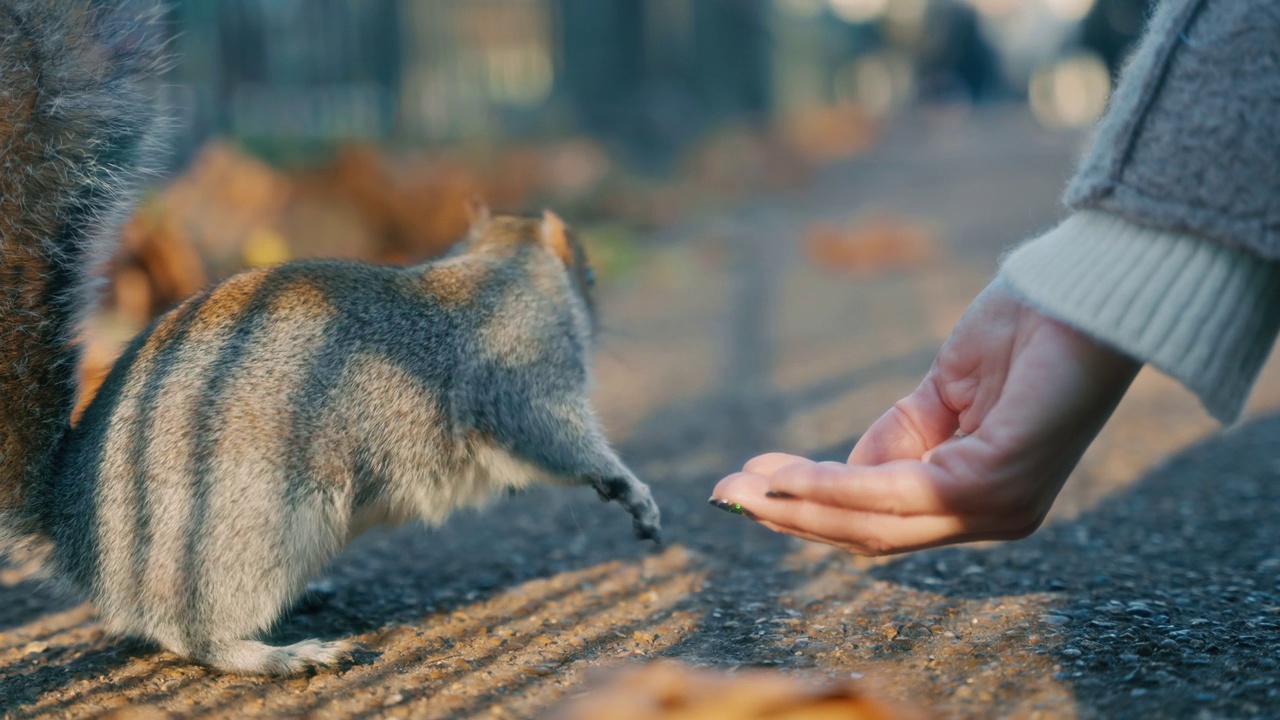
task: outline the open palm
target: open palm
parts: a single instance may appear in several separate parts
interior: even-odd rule
[[[862,555],[883,555],[966,541],[1023,538],[1039,527],[1067,477],[1113,411],[1140,368],[1141,364],[1030,308],[998,279],[973,302],[944,344],[922,384],[876,421],[860,439],[846,463],[814,462],[798,456],[775,453],[758,456],[715,486],[712,503],[734,507],[774,530],[834,545]]]

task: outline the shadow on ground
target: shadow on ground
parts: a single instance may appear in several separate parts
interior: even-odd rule
[[[1060,630],[1053,654],[1063,667],[1057,677],[1071,685],[1084,717],[1176,717],[1257,715],[1271,713],[1280,701],[1280,456],[1280,415],[1251,423],[1182,452],[1075,520],[1053,524],[1024,541],[985,549],[955,548],[906,557],[873,570],[876,579],[955,598],[989,598],[1032,592],[1053,592],[1051,608],[1038,622]]]
[[[359,687],[378,688],[409,665],[465,656],[466,666],[431,678],[444,687],[466,674],[481,676],[489,665],[502,659],[503,645],[476,657],[459,647],[458,639],[441,634],[435,642],[401,637],[390,642],[420,646],[411,657],[392,664],[382,662],[384,635],[409,627],[436,627],[503,594],[525,596],[519,612],[530,616],[554,607],[562,616],[552,622],[570,628],[587,620],[608,625],[610,638],[645,637],[675,613],[697,613],[710,602],[716,605],[715,620],[722,630],[741,627],[743,632],[721,632],[706,643],[688,642],[673,651],[711,663],[780,664],[787,652],[756,632],[755,619],[780,613],[778,602],[800,578],[777,568],[789,545],[784,539],[715,513],[705,503],[712,477],[654,482],[654,492],[663,509],[668,543],[692,550],[677,567],[665,565],[654,549],[631,538],[625,513],[617,506],[600,504],[590,491],[538,489],[503,500],[485,513],[462,513],[437,532],[412,527],[371,532],[337,559],[317,588],[271,634],[272,641],[291,642],[310,637],[327,639],[359,636],[370,649],[357,653],[353,665],[368,670]],[[0,697],[4,707],[18,718],[53,713],[94,714],[100,703],[146,680],[160,680],[152,691],[128,693],[130,704],[157,702],[172,710],[169,700],[200,683],[229,683],[146,644],[106,636],[93,620],[92,608],[67,599],[32,578],[0,587]],[[635,431],[622,450],[643,476],[647,461],[727,446],[742,455],[763,438],[747,428],[747,418],[767,415],[714,395],[661,409]],[[613,598],[591,592],[608,571],[639,564],[643,570],[626,592],[636,596],[676,575],[717,576],[715,583],[691,588],[659,611],[629,623],[611,618]],[[925,349],[789,392],[757,399],[771,409],[799,410],[893,374],[917,374],[934,351]],[[483,709],[499,695],[519,694],[524,685],[547,680],[537,669],[516,682],[475,694],[459,711]],[[204,713],[241,707],[243,688],[200,708]],[[581,658],[607,657],[617,648],[600,641],[576,649]],[[272,686],[254,678],[230,682],[270,693]],[[485,618],[487,633],[514,619],[500,614]],[[527,584],[552,579],[571,580],[534,592]],[[291,712],[315,710],[325,702],[291,703]],[[697,434],[698,427],[722,430]]]
[[[468,715],[501,705],[519,716],[545,707],[610,660],[666,656],[721,666],[765,666],[843,676],[867,667],[895,682],[900,694],[955,715],[1006,715],[1037,707],[1051,717],[1260,715],[1276,703],[1280,632],[1280,460],[1275,450],[1280,418],[1273,416],[1188,450],[1077,518],[1052,524],[1019,544],[937,550],[876,564],[810,549],[704,505],[714,474],[654,483],[673,548],[658,553],[630,539],[625,514],[583,492],[539,490],[505,500],[485,513],[460,516],[437,532],[409,528],[371,533],[335,562],[317,596],[280,625],[277,640],[358,636],[368,646],[341,672],[285,681],[217,676],[139,644],[104,637],[88,608],[63,601],[30,580],[0,587],[0,699],[13,717],[96,715],[120,703],[155,704],[179,715],[265,713]],[[715,425],[726,409],[713,398],[660,411],[633,434],[625,449],[642,473],[647,461],[709,443],[740,455],[746,448],[729,436],[680,436],[670,417]],[[772,407],[799,406],[883,377],[884,367],[768,399]],[[838,460],[852,440],[807,454]],[[896,365],[908,374],[920,371],[913,354]]]

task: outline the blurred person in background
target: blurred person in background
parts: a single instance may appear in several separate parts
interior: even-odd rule
[[[996,279],[973,302],[944,344],[921,385],[868,428],[845,463],[822,463],[778,453],[760,455],[716,485],[711,503],[782,532],[868,555],[890,554],[961,542],[1025,537],[1041,525],[1063,484],[1145,363],[1165,372],[1195,393],[1212,416],[1225,424],[1236,421],[1280,328],[1280,39],[1280,6],[1267,0],[1168,0],[1157,7],[1064,198],[1070,213],[1059,225],[1006,255]]]

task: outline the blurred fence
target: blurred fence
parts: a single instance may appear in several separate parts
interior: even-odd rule
[[[462,2],[407,0],[170,0],[178,60],[172,77],[176,104],[181,110],[188,152],[210,135],[228,135],[252,141],[329,142],[339,140],[433,139],[494,132],[490,118],[506,104],[529,105],[544,101],[550,81],[547,0],[466,0]]]
[[[690,140],[731,118],[770,118],[816,104],[854,102],[882,115],[911,100],[947,99],[975,102],[1004,97],[1024,97],[1034,68],[1073,43],[1089,43],[1111,71],[1138,30],[1148,0],[560,0],[169,0],[178,60],[172,80],[184,132],[177,162],[183,162],[209,136],[232,136],[268,154],[351,140],[413,143],[590,133],[647,160],[666,158]]]
[[[180,58],[174,77],[178,105],[185,114],[188,151],[209,135],[228,135],[254,142],[327,142],[341,140],[443,140],[549,133],[571,129],[632,132],[641,124],[662,124],[660,105],[681,105],[680,94],[700,96],[683,104],[733,113],[765,110],[765,1],[700,2],[684,0],[175,0],[172,5]],[[676,111],[665,119],[690,120],[693,115]]]
[[[832,22],[772,0],[171,0],[179,60],[173,80],[186,134],[181,162],[209,135],[227,135],[267,148],[354,139],[417,142],[584,132],[643,149],[643,158],[660,156],[729,117],[766,116],[780,108],[835,100],[842,90],[838,77],[849,60],[883,43],[875,23]]]

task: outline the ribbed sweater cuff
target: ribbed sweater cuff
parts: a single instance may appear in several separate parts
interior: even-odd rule
[[[1226,424],[1236,421],[1280,328],[1280,264],[1210,241],[1133,224],[1111,213],[1088,210],[1074,213],[1054,229],[1014,250],[1002,263],[1001,274],[1015,290],[1040,311],[1086,333],[1103,344],[1156,367],[1194,391],[1212,417]]]

